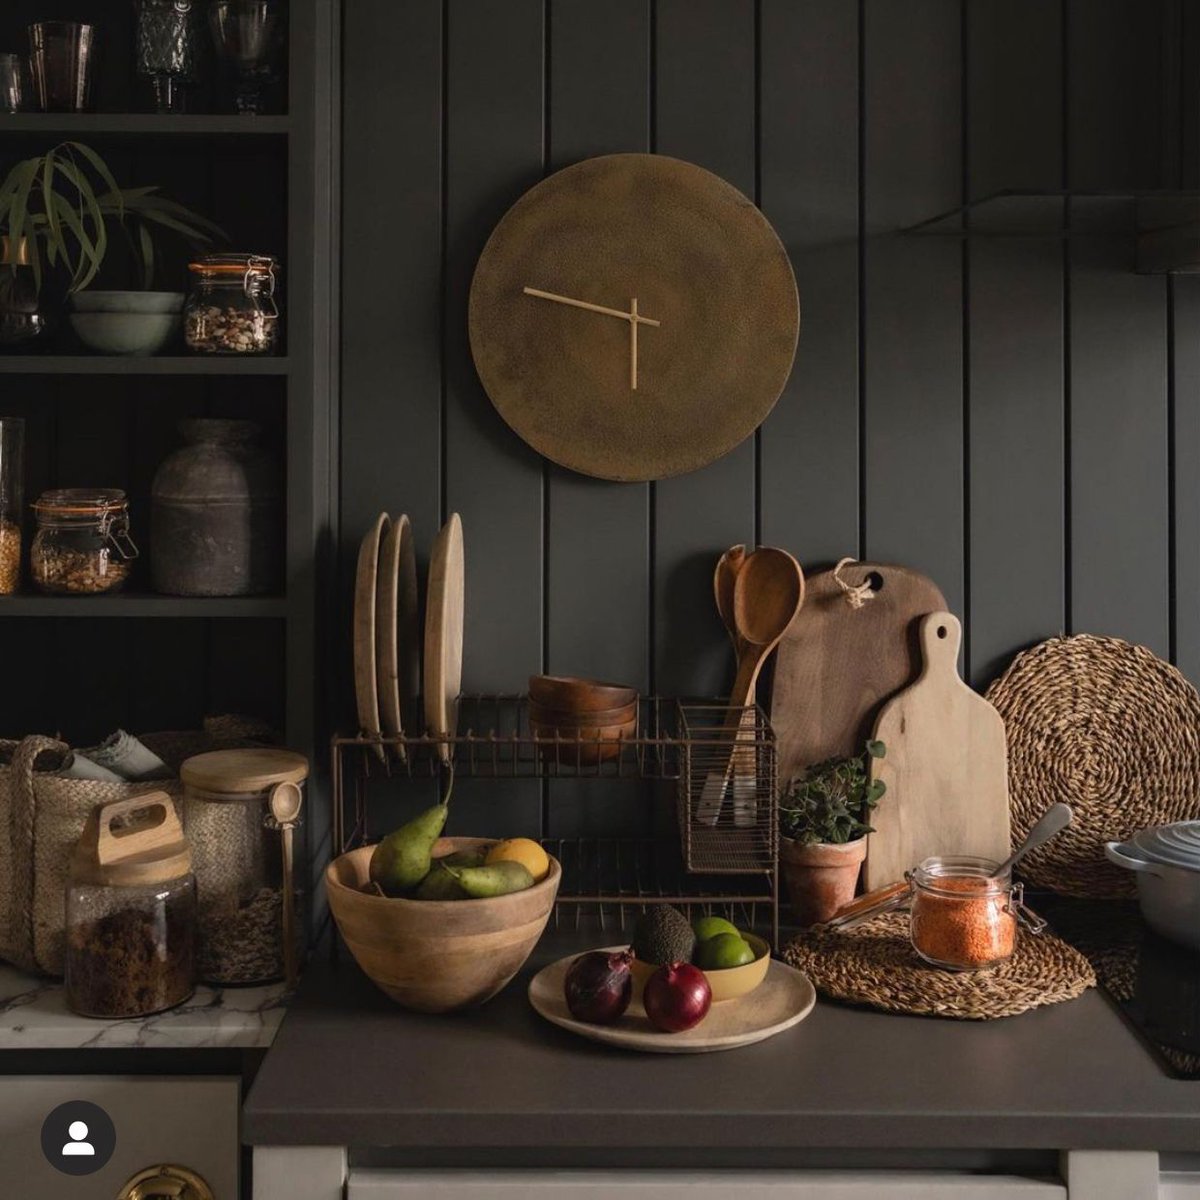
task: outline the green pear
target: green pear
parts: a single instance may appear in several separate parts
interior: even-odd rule
[[[418,886],[413,894],[414,900],[449,901],[467,899],[468,895],[450,870],[441,865],[442,860],[435,860],[429,872]]]
[[[535,883],[533,876],[524,865],[510,861],[503,861],[478,867],[444,868],[447,872],[453,875],[470,898],[491,898],[527,889]]]
[[[376,846],[370,861],[369,876],[388,895],[400,895],[417,886],[429,872],[431,864],[431,851],[447,820],[448,805],[440,804],[427,809],[412,820],[389,834]]]

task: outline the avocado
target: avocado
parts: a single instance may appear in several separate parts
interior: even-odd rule
[[[687,920],[679,910],[669,905],[655,905],[647,910],[638,920],[634,929],[632,947],[635,957],[643,962],[653,964],[667,964],[675,962],[690,962],[696,945],[696,934]]]

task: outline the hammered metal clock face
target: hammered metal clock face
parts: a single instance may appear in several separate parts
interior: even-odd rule
[[[519,199],[494,230],[476,267],[469,303],[470,342],[477,371],[496,409],[517,434],[542,455],[574,471],[611,480],[651,480],[692,471],[730,452],[762,423],[779,397],[792,367],[799,327],[798,291],[786,251],[766,219],[738,189],[693,164],[657,155],[617,154],[583,161],[544,180]]]

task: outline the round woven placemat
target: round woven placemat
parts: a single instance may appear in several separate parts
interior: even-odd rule
[[[1017,656],[1003,676],[991,685],[986,696],[1002,715],[1007,732],[1013,845],[1019,843],[1042,813],[1055,801],[1069,802],[1074,811],[1073,824],[1047,844],[1028,853],[1019,870],[1022,877],[1055,891],[1078,896],[1113,897],[1134,895],[1134,876],[1106,862],[1104,842],[1125,839],[1148,826],[1200,816],[1200,696],[1179,671],[1144,648],[1113,638],[1079,635],[1048,640]]]
[[[904,913],[884,913],[846,932],[816,927],[797,936],[783,951],[784,961],[807,974],[822,995],[887,1011],[979,1021],[1008,1016],[1077,997],[1097,981],[1086,957],[1053,935],[1021,933],[1012,959],[990,970],[973,972],[954,972],[932,967],[917,956],[908,939],[908,916]]]

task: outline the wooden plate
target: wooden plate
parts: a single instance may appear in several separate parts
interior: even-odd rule
[[[381,732],[377,685],[376,656],[376,623],[377,583],[380,543],[391,524],[387,513],[381,513],[364,536],[359,549],[356,575],[353,622],[353,658],[356,704],[360,732],[368,736],[378,736]],[[382,762],[385,758],[383,747],[379,744],[371,749]]]
[[[432,551],[429,570],[424,645],[424,708],[427,731],[434,736],[447,736],[455,733],[457,721],[457,699],[461,689],[464,607],[464,549],[462,523],[459,514],[453,513],[437,536]],[[452,753],[451,746],[441,745],[438,752],[443,762],[449,763]]]
[[[417,585],[414,539],[409,518],[402,514],[392,523],[383,540],[377,585],[376,658],[377,689],[382,726],[385,733],[394,736],[403,735],[406,715],[410,722],[414,719],[416,698],[419,692],[419,631]],[[405,759],[404,746],[395,748],[396,758]]]
[[[652,1029],[639,999],[635,998],[622,1018],[613,1025],[596,1025],[578,1021],[569,1014],[562,991],[566,973],[577,954],[557,961],[541,971],[530,981],[529,1000],[536,1011],[550,1022],[592,1040],[628,1049],[660,1053],[703,1053],[732,1049],[765,1040],[799,1023],[813,1010],[817,993],[806,975],[774,959],[763,982],[747,996],[713,1006],[704,1020],[696,1028],[672,1035]],[[612,952],[625,947],[608,947]]]

